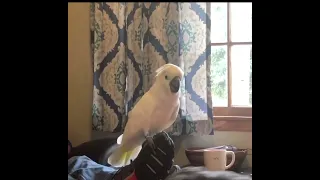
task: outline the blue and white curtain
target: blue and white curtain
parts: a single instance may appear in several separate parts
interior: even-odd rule
[[[119,132],[124,130],[128,113],[151,86],[155,70],[166,63],[172,63],[181,67],[185,73],[182,89],[180,113],[176,121],[168,131],[173,135],[196,135],[213,134],[213,121],[210,79],[210,57],[211,53],[210,38],[210,3],[166,3],[154,2],[112,3],[100,2],[91,4],[91,24],[94,76],[92,125],[94,130],[98,131]]]

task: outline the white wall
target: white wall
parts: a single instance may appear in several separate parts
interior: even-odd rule
[[[75,146],[83,142],[91,139],[91,116],[93,80],[90,46],[89,7],[89,3],[69,3],[68,6],[68,137]]]

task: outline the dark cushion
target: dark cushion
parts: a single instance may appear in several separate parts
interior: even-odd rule
[[[72,146],[71,142],[68,140],[68,154],[71,152]]]
[[[112,148],[116,143],[117,137],[106,137],[106,138],[94,140],[83,143],[78,146],[72,148],[71,152],[68,154],[68,158],[75,156],[82,156],[84,155],[88,157],[97,163],[105,165],[106,164],[105,160]]]

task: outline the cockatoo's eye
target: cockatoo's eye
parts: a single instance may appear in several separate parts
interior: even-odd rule
[[[166,75],[165,74],[165,79],[168,80],[168,76]]]

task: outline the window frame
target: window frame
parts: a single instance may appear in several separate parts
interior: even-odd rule
[[[252,131],[252,107],[232,106],[232,77],[231,47],[234,45],[252,45],[252,41],[250,42],[232,42],[231,37],[231,22],[230,18],[231,18],[230,4],[231,3],[227,2],[227,42],[217,43],[211,43],[211,47],[214,46],[220,46],[227,45],[227,62],[228,66],[227,68],[228,74],[227,72],[228,84],[228,107],[218,107],[214,106],[213,108],[214,122],[214,126],[215,130],[220,131]]]

